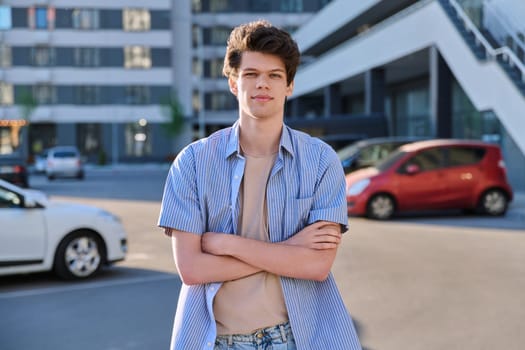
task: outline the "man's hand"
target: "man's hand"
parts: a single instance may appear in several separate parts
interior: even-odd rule
[[[211,232],[207,232],[202,235],[201,241],[201,245],[202,251],[209,254],[218,255],[228,255],[225,248],[226,248],[227,240],[230,239],[235,239],[236,236],[230,234]]]
[[[325,221],[318,221],[306,227],[285,241],[282,242],[283,244],[294,245],[317,250],[334,249],[338,246],[341,240],[341,236],[340,226],[336,223]]]

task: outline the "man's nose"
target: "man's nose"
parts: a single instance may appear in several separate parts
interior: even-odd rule
[[[264,74],[260,74],[257,78],[256,85],[257,88],[264,88],[268,87],[268,76],[267,78]]]

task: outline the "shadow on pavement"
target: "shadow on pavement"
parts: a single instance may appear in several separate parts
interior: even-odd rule
[[[0,299],[3,293],[19,292],[24,291],[33,291],[41,289],[58,288],[66,289],[69,287],[75,288],[82,287],[88,287],[91,285],[103,285],[135,283],[162,280],[176,279],[178,284],[181,284],[179,276],[161,271],[126,267],[115,266],[103,269],[96,275],[90,278],[83,280],[64,281],[58,278],[51,272],[47,272],[15,275],[9,276],[0,276]]]

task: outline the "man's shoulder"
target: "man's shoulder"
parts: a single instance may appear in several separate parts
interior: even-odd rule
[[[232,127],[228,127],[218,130],[206,137],[195,141],[188,145],[187,148],[191,150],[194,154],[204,154],[211,151],[217,153],[218,147],[226,147],[232,131]]]
[[[299,148],[304,147],[309,151],[316,150],[321,153],[330,152],[335,152],[331,146],[324,141],[317,137],[311,135],[305,132],[289,127],[286,127],[290,135],[292,142],[294,146]]]

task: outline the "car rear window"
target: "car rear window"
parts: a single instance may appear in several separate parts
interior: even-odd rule
[[[59,152],[55,152],[54,155],[55,158],[73,158],[77,157],[77,154],[75,152],[65,151],[61,151]]]
[[[448,166],[459,166],[466,165],[475,164],[481,161],[485,154],[486,150],[480,147],[450,147],[448,150]]]

